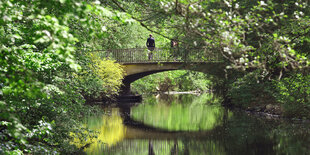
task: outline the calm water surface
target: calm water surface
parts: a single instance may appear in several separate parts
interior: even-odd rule
[[[218,99],[209,94],[197,96],[193,95],[153,96],[149,96],[144,99],[143,103],[138,104],[129,104],[121,103],[116,106],[106,108],[107,115],[97,116],[90,116],[85,121],[85,125],[89,127],[96,132],[97,137],[92,139],[93,143],[83,151],[88,154],[121,155],[147,155],[151,154],[160,155],[226,155],[235,155],[243,154],[248,155],[255,154],[259,155],[274,154],[288,154],[297,155],[310,154],[310,132],[309,123],[296,121],[290,122],[286,120],[272,119],[256,116],[240,111],[233,111],[226,109],[218,104]]]

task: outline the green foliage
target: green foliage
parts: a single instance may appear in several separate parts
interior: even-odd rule
[[[212,84],[209,77],[206,75],[202,73],[198,72],[193,72],[182,70],[178,70],[176,71],[170,71],[154,74],[148,76],[138,80],[133,83],[132,84],[132,90],[139,93],[151,92],[160,91],[162,92],[167,91],[191,91],[195,90],[202,91],[210,90],[212,88]]]
[[[195,0],[169,1],[156,0],[143,3],[135,0],[130,2],[117,0],[112,2],[119,6],[111,5],[111,6],[130,14],[141,22],[147,28],[160,33],[168,38],[179,40],[183,49],[206,47],[211,51],[221,53],[228,63],[227,68],[232,68],[240,70],[257,69],[263,71],[261,75],[271,79],[281,78],[283,73],[296,70],[303,70],[309,68],[310,63],[309,56],[310,33],[309,22],[310,15],[309,6],[309,2],[304,0],[297,1],[291,0],[278,1],[274,0],[266,1],[248,1],[244,0],[234,1],[235,0],[227,1],[216,0],[200,2],[199,3]]]
[[[231,84],[229,89],[228,96],[231,100],[231,104],[232,104],[239,107],[246,108],[254,106],[259,106],[262,104],[274,103],[274,100],[272,96],[273,89],[270,82],[262,82],[258,72],[253,72],[245,75],[243,77],[239,78]]]
[[[106,58],[101,58],[97,52],[87,51],[81,50],[76,56],[78,62],[81,67],[81,71],[73,74],[73,81],[76,88],[86,100],[88,102],[95,101],[99,101],[105,98],[109,98],[113,97],[118,94],[119,89],[122,83],[123,75],[124,77],[124,72],[120,64],[115,63],[115,61],[104,59]]]
[[[103,46],[101,47],[99,45],[99,48],[103,47],[107,49],[122,49],[142,47],[146,47],[146,41],[149,36],[150,32],[141,26],[138,22],[134,21],[129,21],[122,24],[117,23],[115,26],[110,26],[109,30],[107,32],[109,33],[109,37],[104,39],[107,39],[101,42],[103,42]],[[160,35],[152,34],[155,40],[156,46],[157,47],[163,47],[170,43],[168,39],[161,37]]]
[[[309,75],[305,75],[298,73],[294,73],[280,80],[264,81],[259,73],[252,72],[247,74],[243,77],[238,79],[230,85],[228,96],[231,100],[232,104],[246,109],[251,107],[251,109],[256,108],[264,109],[267,104],[275,104],[280,105],[280,110],[283,116],[291,118],[310,118],[309,114],[310,110],[310,102],[309,98],[310,94],[309,84]]]
[[[291,76],[287,77],[284,78],[279,81],[274,81],[274,85],[275,85],[277,89],[277,93],[275,94],[275,98],[276,98],[278,102],[282,103],[284,108],[284,114],[289,117],[308,118],[310,118],[310,86],[310,76],[308,75],[296,74],[292,74]]]
[[[307,154],[308,150],[309,138],[309,128],[308,124],[301,124],[283,123],[272,130],[271,134],[268,134],[276,141],[277,145],[273,148],[280,154]]]
[[[309,2],[304,0],[288,0],[278,1],[274,0],[264,1],[255,1],[239,0],[223,1],[219,0],[205,1],[188,0],[168,1],[157,0],[144,2],[134,0],[130,2],[117,0],[112,2],[117,5],[110,4],[112,7],[130,14],[134,17],[139,20],[142,25],[169,38],[178,40],[184,52],[191,48],[207,47],[211,51],[220,53],[226,59],[227,66],[226,70],[232,69],[242,71],[250,71],[244,73],[246,76],[235,81],[230,87],[229,96],[234,104],[245,107],[249,105],[261,104],[261,99],[273,103],[275,102],[273,95],[280,102],[288,102],[291,104],[283,104],[294,113],[298,113],[299,109],[307,109],[300,102],[306,102],[304,95],[309,95],[302,93],[299,96],[291,90],[286,89],[289,85],[280,79],[288,74],[297,73],[309,74],[310,56],[309,52],[310,38],[310,15]],[[280,80],[279,85],[285,85],[283,88],[276,90],[271,82],[273,80]],[[295,107],[291,103],[295,100]],[[294,85],[300,82],[294,81]],[[303,89],[299,85],[295,87]],[[154,87],[148,87],[154,90]]]
[[[94,53],[90,53],[91,63],[89,67],[92,71],[93,72],[99,77],[102,82],[102,86],[104,90],[104,92],[103,93],[110,96],[113,95],[117,95],[119,89],[122,84],[122,80],[124,75],[124,71],[121,66],[121,65],[117,63],[116,64],[114,60],[106,60],[99,57],[98,58],[98,54]]]
[[[91,108],[83,105],[85,100],[82,89],[91,82],[97,90],[102,82],[94,81],[88,82],[92,75],[96,80],[99,76],[93,73],[82,80],[76,78],[79,70],[86,71],[86,66],[93,62],[86,60],[77,62],[76,58],[79,54],[75,49],[82,47],[89,47],[95,43],[85,41],[91,38],[103,37],[106,32],[104,24],[95,16],[106,20],[115,16],[117,16],[101,6],[97,3],[90,3],[80,0],[59,0],[51,1],[29,0],[22,1],[16,0],[4,0],[0,2],[0,74],[0,139],[1,143],[0,148],[0,154],[28,153],[33,154],[57,154],[60,152],[67,154],[72,153],[76,148],[69,143],[71,132],[80,133],[83,135],[79,121],[82,114],[86,114],[92,112]],[[114,83],[110,83],[109,87],[104,89],[110,89]],[[84,87],[77,88],[77,83]],[[110,19],[120,21],[120,18]],[[87,32],[82,35],[78,32]],[[91,92],[97,91],[93,88]],[[117,86],[112,91],[116,91]]]
[[[272,100],[271,94],[283,104],[288,116],[308,117],[309,101],[309,82],[308,69],[310,64],[309,59],[310,36],[309,19],[310,12],[308,2],[288,0],[280,1],[225,1],[215,0],[198,3],[194,0],[170,1],[149,0],[145,2],[137,1],[103,1],[105,7],[100,6],[99,0],[94,2],[79,0],[55,0],[51,1],[31,0],[1,0],[0,5],[0,136],[0,154],[13,154],[25,153],[36,154],[56,154],[60,152],[67,154],[72,153],[75,148],[69,144],[70,132],[84,136],[78,120],[83,115],[92,111],[84,106],[85,99],[98,99],[103,96],[111,96],[116,94],[120,86],[123,73],[120,65],[110,60],[100,60],[98,56],[91,56],[85,48],[99,49],[120,48],[130,48],[138,46],[145,46],[145,42],[150,30],[160,32],[154,34],[157,46],[167,46],[171,38],[179,40],[184,49],[195,47],[207,47],[213,51],[220,52],[227,60],[228,68],[259,70],[259,72],[251,73],[233,83],[229,94],[234,104],[260,103],[258,98]],[[133,84],[135,91],[155,91],[159,84],[167,90],[174,90],[185,91],[198,89],[202,91],[212,88],[209,78],[202,74],[196,74],[181,71],[152,75]],[[298,73],[286,78],[287,72],[304,71],[304,76]],[[282,79],[274,82],[277,92],[271,86],[267,79]],[[133,21],[132,17],[140,22]]]

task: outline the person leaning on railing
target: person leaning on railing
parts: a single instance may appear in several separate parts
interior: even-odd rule
[[[152,34],[148,35],[151,36],[147,39],[146,46],[147,46],[149,51],[148,55],[148,59],[151,60],[153,56],[153,52],[152,52],[155,48],[155,40],[152,36]]]

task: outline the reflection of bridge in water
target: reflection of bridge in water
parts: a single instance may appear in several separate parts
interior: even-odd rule
[[[125,49],[103,50],[94,50],[100,57],[104,58],[113,59],[117,62],[123,65],[124,70],[126,74],[125,78],[123,80],[124,87],[122,89],[122,95],[130,94],[130,84],[136,80],[148,75],[160,72],[172,70],[191,70],[198,71],[217,76],[221,78],[224,77],[224,71],[225,66],[223,60],[224,60],[220,52],[211,51],[206,48],[195,48],[190,49],[176,48],[156,48],[152,53],[152,59],[149,60],[148,55],[151,52],[144,48],[136,48],[132,49]]]
[[[198,133],[190,135],[192,133],[176,133],[168,134],[167,132],[168,137],[164,138],[161,133],[151,135],[151,133],[147,134],[154,138],[145,137],[141,138],[126,138],[120,142],[113,146],[109,147],[103,147],[101,151],[105,154],[129,154],[154,155],[152,154],[159,155],[171,155],[169,154],[175,155],[182,154],[187,155],[192,153],[197,152],[197,155],[204,154],[224,154],[224,149],[222,145],[222,141],[214,140],[219,136],[212,135],[214,134],[219,135],[213,131],[213,132]],[[128,131],[127,134],[132,133],[132,131]],[[131,128],[127,128],[127,130],[131,130]],[[182,138],[176,138],[178,137],[184,137]]]
[[[200,131],[171,131],[150,126],[146,125],[141,122],[133,120],[130,116],[130,108],[126,108],[128,106],[122,107],[120,112],[123,117],[125,126],[126,124],[125,136],[123,140],[115,145],[109,146],[103,145],[101,148],[102,153],[107,154],[140,154],[153,155],[170,154],[174,155],[181,154],[199,153],[206,154],[223,154],[224,149],[221,145],[222,142],[217,140],[219,136],[225,129],[225,123],[222,125],[214,127],[212,130]],[[228,110],[226,109],[223,117],[223,123],[228,121]],[[192,149],[196,147],[196,151]]]

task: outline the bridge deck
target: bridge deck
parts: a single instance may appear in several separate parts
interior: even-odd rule
[[[124,49],[102,50],[94,50],[100,57],[113,59],[120,63],[128,63],[126,64],[135,63],[147,63],[170,62],[221,62],[223,59],[219,52],[212,52],[208,50],[205,48],[188,49],[186,50],[178,48],[155,48],[155,50],[151,52],[146,48],[133,48],[131,49]]]

